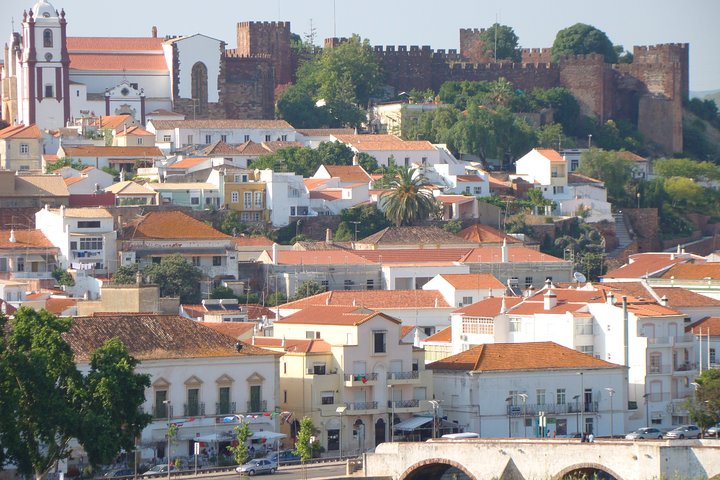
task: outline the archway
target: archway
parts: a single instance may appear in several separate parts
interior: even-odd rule
[[[361,419],[357,419],[353,425],[353,436],[356,441],[357,448],[357,452],[361,454],[365,451],[365,424]]]
[[[466,470],[464,466],[454,461],[445,459],[429,459],[413,465],[409,468],[400,476],[400,480],[476,480],[476,477]]]
[[[386,434],[385,436],[386,428],[386,422],[381,418],[376,421],[375,426],[375,446],[386,441]]]
[[[193,66],[191,72],[191,97],[196,104],[195,106],[197,114],[203,114],[207,112],[208,96],[208,75],[207,68],[203,62],[196,62]]]
[[[557,480],[566,480],[585,479],[589,478],[601,480],[623,480],[620,476],[610,469],[602,465],[593,463],[585,463],[581,464],[578,464],[567,467],[553,477]]]

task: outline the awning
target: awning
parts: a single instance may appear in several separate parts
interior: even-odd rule
[[[405,420],[394,425],[395,430],[411,431],[421,426],[432,421],[432,417],[420,416],[414,416],[409,419]]]
[[[288,435],[281,433],[269,431],[255,431],[252,435],[251,439],[259,439],[274,440],[286,437]]]

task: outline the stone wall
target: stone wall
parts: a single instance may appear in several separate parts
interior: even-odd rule
[[[662,246],[660,240],[658,209],[654,208],[642,208],[640,209],[624,209],[623,212],[634,232],[638,244],[637,248],[638,252],[643,252],[658,251]]]
[[[221,77],[220,96],[224,113],[223,118],[244,119],[265,119],[274,118],[274,96],[275,82],[273,60],[268,57],[243,57],[229,50],[223,62],[223,73]]]
[[[267,56],[273,59],[275,74],[274,80],[275,86],[290,83],[293,74],[290,50],[290,22],[239,22],[237,26],[237,54],[246,57]]]

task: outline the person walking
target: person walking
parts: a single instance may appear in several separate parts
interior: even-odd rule
[[[594,435],[591,431],[590,434],[588,436],[588,442],[590,443],[594,443]]]

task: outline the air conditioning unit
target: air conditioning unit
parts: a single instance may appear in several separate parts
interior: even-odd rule
[[[460,335],[460,340],[463,341],[467,341],[468,339],[467,335]]]
[[[463,303],[461,302],[458,303],[458,308],[461,307],[463,307]]]
[[[307,374],[309,375],[313,375],[314,373],[314,369],[312,368],[308,368],[306,371]]]

